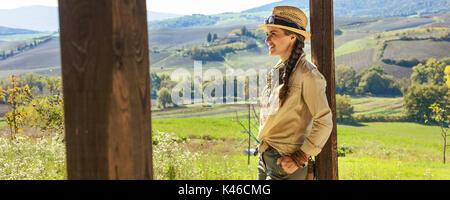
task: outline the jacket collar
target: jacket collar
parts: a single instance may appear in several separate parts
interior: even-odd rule
[[[306,54],[304,52],[297,61],[296,66],[296,67],[300,64],[298,63],[302,63],[304,62],[306,58]],[[281,59],[280,59],[273,69],[278,69],[284,67],[284,64]]]

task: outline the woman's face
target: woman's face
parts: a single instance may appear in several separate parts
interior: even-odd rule
[[[283,60],[287,59],[289,56],[291,52],[293,43],[295,42],[295,34],[290,35],[286,35],[282,29],[275,27],[268,27],[266,32],[267,36],[266,40],[265,41],[269,47],[269,51],[271,56],[279,55]]]

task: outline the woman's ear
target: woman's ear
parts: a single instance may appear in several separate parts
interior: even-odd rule
[[[290,37],[290,41],[292,45],[294,44],[297,38],[296,37],[291,35]]]
[[[299,39],[294,35],[296,34],[292,34],[290,37],[291,42],[294,43],[295,43],[296,39]]]
[[[290,37],[291,41],[295,40],[296,38],[295,34],[292,34]]]

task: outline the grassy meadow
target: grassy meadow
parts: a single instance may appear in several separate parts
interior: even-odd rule
[[[60,180],[66,178],[65,146],[58,137],[47,136],[35,138],[19,137],[19,141],[12,141],[4,135],[0,137],[0,180]]]
[[[339,178],[343,180],[365,180],[369,179],[382,180],[404,180],[413,179],[417,180],[430,179],[450,179],[450,166],[442,164],[442,141],[439,128],[415,123],[400,123],[374,122],[348,125],[338,124],[338,147],[350,149],[351,153],[347,153],[344,157],[339,157]],[[197,177],[185,177],[181,179],[223,179],[223,174],[229,174],[227,167],[231,161],[239,166],[234,173],[224,179],[255,179],[256,179],[257,157],[252,157],[250,166],[247,167],[247,156],[241,153],[247,146],[247,136],[239,132],[243,129],[235,121],[234,114],[224,114],[219,116],[208,117],[180,118],[157,120],[153,120],[152,128],[163,133],[173,133],[182,138],[202,138],[200,139],[187,139],[187,145],[193,152],[200,152],[203,156],[197,157],[195,161],[200,166],[206,166],[214,174],[201,174]],[[241,121],[245,116],[245,110],[241,114]],[[252,148],[256,146],[252,140]]]
[[[378,179],[389,180],[396,179],[400,180],[409,179],[450,179],[450,166],[442,164],[442,138],[438,127],[433,127],[412,123],[375,123],[363,123],[353,126],[338,124],[338,146],[345,145],[350,147],[354,152],[345,157],[339,157],[338,161],[339,165],[339,173],[340,179]]]
[[[208,107],[197,105],[171,109],[154,111],[152,122],[154,153],[153,157],[155,179],[237,180],[250,180],[257,179],[257,163],[258,157],[252,156],[248,166],[248,157],[241,152],[248,147],[248,136],[242,132],[242,126],[237,123],[236,112],[241,121],[245,122],[248,112],[246,106],[235,104],[230,105],[215,105]],[[345,151],[345,155],[338,158],[339,180],[423,180],[450,179],[450,164],[442,164],[442,140],[439,127],[407,122],[372,122],[370,123],[338,124],[338,149]],[[65,179],[66,175],[65,164],[65,144],[61,142],[61,137],[50,133],[38,133],[33,129],[24,129],[23,136],[16,141],[9,141],[9,129],[5,123],[0,123],[0,179]],[[402,104],[401,98],[391,98],[362,97],[351,99],[357,113],[381,113],[392,114],[386,110],[397,110],[392,108]],[[251,147],[256,147],[256,143],[252,140]]]

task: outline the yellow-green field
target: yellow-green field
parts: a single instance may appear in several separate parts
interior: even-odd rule
[[[355,116],[357,115],[364,114],[401,114],[403,110],[403,97],[389,98],[391,97],[352,97],[351,101],[353,106],[354,106]]]

